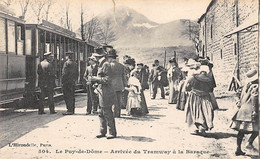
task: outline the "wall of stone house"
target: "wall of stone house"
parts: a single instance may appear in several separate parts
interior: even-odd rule
[[[240,79],[243,84],[245,84],[246,74],[249,70],[254,69],[258,70],[258,46],[258,32],[247,32],[245,33],[239,33],[239,63],[240,75]],[[252,29],[253,30],[257,30],[259,26],[255,25]]]
[[[230,83],[232,75],[233,76],[236,63],[236,55],[234,55],[234,44],[236,40],[232,37],[228,38],[224,38],[225,35],[231,31],[236,27],[236,17],[234,16],[236,11],[236,7],[234,6],[234,2],[230,1],[216,0],[212,7],[208,11],[206,17],[207,28],[206,31],[207,50],[207,54],[213,62],[214,65],[213,70],[216,80],[217,86],[215,90],[216,94],[220,94],[226,92]],[[211,35],[211,30],[212,32],[212,38]]]
[[[200,48],[199,56],[203,56],[203,52],[205,52],[206,51],[205,44],[206,46],[205,41],[205,18],[203,18],[200,23],[200,30],[199,34]],[[204,45],[204,49],[203,47]]]
[[[258,46],[258,32],[252,32],[244,30],[238,33],[239,49],[239,58],[240,78],[242,84],[245,84],[246,74],[247,71],[253,69],[258,69]],[[246,0],[248,1],[243,0],[239,0],[238,3],[238,14],[239,18],[238,21],[239,25],[244,23],[249,19],[253,17],[257,18],[256,19],[257,21],[258,13],[258,9],[259,5],[258,4],[258,0]],[[251,31],[258,30],[258,26],[256,25],[251,28]]]
[[[240,25],[245,21],[251,16],[257,12],[258,4],[257,0],[252,0],[245,3],[244,0],[238,0],[238,5],[237,7],[235,1],[225,0],[217,0],[210,8],[206,14],[206,40],[207,56],[210,57],[214,65],[213,70],[217,84],[217,88],[215,90],[219,95],[228,91],[228,87],[231,81],[233,75],[237,76],[237,72],[235,70],[236,67],[239,67],[240,71],[240,78],[242,83],[244,83],[245,75],[248,70],[252,68],[256,68],[258,65],[257,60],[258,46],[257,42],[258,34],[257,32],[233,34],[233,35],[229,37],[225,37],[226,34],[230,32],[237,27],[237,23]],[[213,34],[211,38],[211,29]]]

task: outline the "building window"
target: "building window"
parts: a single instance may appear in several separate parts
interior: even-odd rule
[[[15,22],[11,21],[8,20],[7,26],[8,28],[8,52],[11,53],[16,53],[15,47],[16,49],[15,43],[16,45],[15,32]]]
[[[213,25],[211,24],[210,30],[211,40],[213,37]]]
[[[32,40],[31,42],[32,36],[32,30],[26,30],[26,36],[25,34],[26,38],[26,55],[32,55],[32,51],[31,48],[32,50],[31,46],[32,42],[31,44]]]
[[[234,55],[237,55],[236,43],[234,43]]]
[[[202,57],[205,57],[205,46],[203,45],[202,53]]]
[[[0,53],[6,54],[6,27],[5,24],[6,26],[5,19],[1,18],[0,18],[0,35],[1,33],[0,40]]]
[[[222,59],[223,58],[222,49],[220,49],[220,58]]]

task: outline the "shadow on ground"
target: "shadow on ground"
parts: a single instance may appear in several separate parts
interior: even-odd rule
[[[160,111],[162,109],[167,109],[167,107],[149,107],[148,110],[151,111]]]
[[[208,138],[221,139],[233,137],[236,137],[236,134],[227,133],[219,132],[216,132],[212,133],[207,133],[205,137]]]
[[[121,116],[120,119],[132,120],[137,121],[150,121],[159,120],[161,118],[167,116],[165,115],[155,115],[149,114],[145,116]]]
[[[154,142],[155,140],[155,139],[139,136],[118,136],[117,138],[121,139],[134,141],[143,142]]]

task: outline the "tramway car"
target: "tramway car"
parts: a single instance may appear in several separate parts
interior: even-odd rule
[[[98,45],[98,43],[91,41],[86,42],[76,37],[75,33],[51,23],[43,20],[41,24],[27,24],[22,20],[9,15],[8,14],[0,13],[0,31],[2,36],[0,36],[0,68],[1,72],[0,77],[0,104],[18,99],[24,99],[23,105],[27,106],[34,105],[37,100],[37,94],[39,93],[37,84],[38,84],[37,66],[43,59],[44,52],[51,51],[54,55],[54,63],[56,75],[56,82],[55,94],[61,94],[61,78],[62,68],[65,61],[65,52],[74,52],[74,59],[77,63],[79,74],[77,82],[78,89],[83,83],[83,75],[86,67],[87,59]]]
[[[0,69],[0,102],[5,101],[11,99],[20,99],[25,91],[26,73],[25,67],[26,63],[25,52],[25,22],[21,19],[14,17],[4,13],[0,12]]]

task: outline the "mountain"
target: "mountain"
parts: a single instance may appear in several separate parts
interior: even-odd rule
[[[191,46],[193,42],[186,37],[182,34],[187,30],[188,25],[185,25],[187,20],[178,20],[163,24],[159,24],[148,19],[148,18],[132,9],[124,6],[118,6],[115,11],[112,9],[102,13],[96,17],[100,23],[104,24],[108,21],[110,21],[111,28],[113,29],[116,35],[116,41],[110,43],[117,48],[138,47],[147,47],[145,48],[154,47],[158,47],[181,46]],[[88,23],[84,24],[87,25]]]

